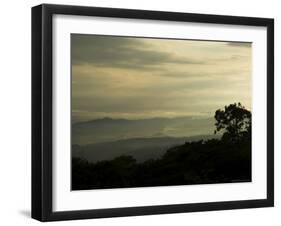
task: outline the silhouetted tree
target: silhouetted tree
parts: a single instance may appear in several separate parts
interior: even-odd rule
[[[222,137],[223,140],[226,140],[235,142],[245,138],[246,137],[248,138],[251,134],[251,112],[249,111],[243,106],[239,102],[238,104],[234,103],[227,106],[225,106],[224,110],[219,109],[215,113],[215,118],[217,122],[215,124],[216,128],[215,133],[216,133],[222,130],[225,131]]]

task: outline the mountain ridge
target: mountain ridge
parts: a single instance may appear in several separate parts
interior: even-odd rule
[[[159,117],[144,119],[115,119],[107,117],[104,118],[81,122],[72,124],[72,144],[86,145],[87,144],[105,142],[140,137],[187,137],[204,134],[213,134],[214,119],[202,117],[185,116],[183,117],[167,118]]]
[[[134,157],[138,162],[142,162],[149,159],[156,159],[160,157],[165,153],[167,149],[171,148],[177,145],[183,144],[187,142],[202,140],[207,140],[220,137],[217,135],[200,135],[202,136],[182,137],[168,137],[138,138],[134,138],[119,140],[109,142],[105,142],[83,145],[85,146],[76,145],[72,145],[72,157],[77,157],[81,158],[86,159],[91,162],[95,162],[105,160],[110,160],[116,157],[124,155],[130,155]]]

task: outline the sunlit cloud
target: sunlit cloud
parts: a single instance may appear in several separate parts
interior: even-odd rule
[[[251,44],[245,43],[220,42],[185,40],[174,40],[139,38],[129,38],[108,36],[84,35],[72,35],[72,103],[74,120],[87,120],[104,117],[125,118],[175,117],[187,115],[208,115],[223,106],[238,101],[244,104],[247,108],[251,108]],[[208,114],[201,113],[208,112]]]

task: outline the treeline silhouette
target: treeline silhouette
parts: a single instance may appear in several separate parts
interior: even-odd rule
[[[186,142],[185,144],[168,149],[164,155],[159,159],[151,159],[138,164],[132,156],[120,156],[112,160],[91,163],[84,159],[76,158],[72,158],[72,190],[98,189],[105,188],[141,187],[154,186],[182,185],[197,184],[222,183],[251,181],[251,112],[247,110],[239,103],[235,103],[225,107],[224,110],[217,110],[215,113],[216,125],[215,133],[222,133],[221,139],[211,139],[206,141],[202,140],[194,142]]]

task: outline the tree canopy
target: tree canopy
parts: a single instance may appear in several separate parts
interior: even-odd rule
[[[224,140],[235,142],[245,138],[251,135],[251,112],[239,103],[238,104],[234,103],[227,106],[225,106],[224,110],[219,109],[215,112],[215,116],[214,116],[216,120],[215,127],[216,125],[215,133],[219,132],[220,131],[224,131],[222,138]]]

